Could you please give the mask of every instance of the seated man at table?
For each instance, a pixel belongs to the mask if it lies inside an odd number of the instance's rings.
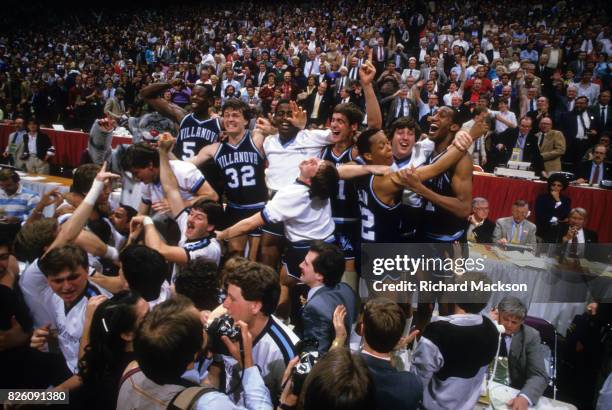
[[[584,228],[588,215],[587,211],[583,208],[578,207],[572,209],[569,214],[567,224],[562,224],[559,231],[558,243],[562,244],[562,250],[567,256],[576,257],[585,257],[589,258],[594,256],[592,250],[586,248],[584,244],[590,244],[598,242],[597,232]],[[585,252],[589,250],[592,252]]]
[[[472,213],[468,218],[469,225],[467,232],[467,240],[471,242],[482,243],[491,243],[495,226],[495,224],[488,218],[489,212],[489,204],[486,198],[481,197],[477,197],[472,200]]]
[[[0,168],[0,222],[10,224],[20,223],[26,221],[40,199],[36,193],[27,188],[23,187],[20,183],[20,177],[12,168]]]
[[[515,201],[512,207],[512,216],[499,218],[496,222],[496,225],[493,234],[493,241],[501,245],[522,245],[535,247],[536,243],[536,225],[526,219],[530,214],[528,202],[519,199]]]
[[[603,180],[612,178],[612,169],[605,161],[607,150],[604,144],[597,144],[593,150],[593,159],[590,161],[585,161],[580,164],[577,171],[577,183],[587,183],[593,185],[598,185]]]
[[[525,409],[536,404],[548,385],[548,376],[545,365],[543,347],[537,330],[523,323],[527,312],[525,305],[518,298],[511,296],[506,296],[500,302],[497,307],[499,323],[503,325],[505,329],[500,346],[500,356],[508,358],[508,370],[511,387],[518,389],[520,393],[507,404],[513,410],[520,410]]]

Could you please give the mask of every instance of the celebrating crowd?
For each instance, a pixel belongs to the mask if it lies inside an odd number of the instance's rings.
[[[15,127],[2,154],[9,167],[0,169],[0,388],[45,388],[69,392],[73,408],[128,409],[196,408],[201,409],[473,409],[491,379],[489,365],[506,359],[507,381],[517,392],[507,403],[511,409],[525,409],[559,390],[561,397],[583,409],[612,405],[610,305],[594,299],[566,334],[565,381],[548,372],[538,331],[525,323],[529,304],[508,295],[491,310],[488,292],[468,292],[459,303],[417,303],[419,308],[376,295],[362,270],[361,245],[381,243],[436,243],[432,257],[446,257],[467,241],[535,249],[538,243],[556,243],[568,258],[588,257],[597,233],[584,228],[589,214],[562,194],[571,181],[561,171],[573,172],[576,182],[597,185],[610,178],[610,89],[612,69],[609,17],[593,2],[491,2],[319,1],[270,5],[257,2],[216,5],[183,4],[161,11],[125,5],[119,10],[49,12],[45,25],[27,5],[28,22],[4,21],[9,29],[0,39],[0,116]],[[520,199],[512,205],[512,216],[490,221],[487,198],[472,198],[473,169],[491,171],[511,161],[529,162],[534,173],[548,181],[548,189],[535,203],[536,225],[528,221],[529,203]],[[89,141],[67,194],[53,188],[40,197],[22,185],[18,171],[47,173],[55,149],[41,127],[55,124],[89,131]],[[443,271],[435,280],[459,285],[490,280],[485,273]],[[121,126],[131,131],[133,143],[111,148],[113,133]]]

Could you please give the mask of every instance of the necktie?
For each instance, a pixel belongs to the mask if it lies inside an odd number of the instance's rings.
[[[383,56],[383,51],[382,47],[379,46],[379,62],[382,62],[384,57]]]
[[[412,75],[413,70],[411,69],[410,68],[409,75],[409,76],[413,76]]]
[[[506,334],[502,334],[501,342],[500,347],[499,353],[499,357],[508,357],[508,352],[507,350],[506,339],[510,336]]]
[[[570,246],[570,256],[576,257],[578,253],[578,244],[577,233],[572,239]]]
[[[400,56],[398,53],[396,56],[396,67],[400,68]]]
[[[404,99],[400,99],[401,102],[399,111],[397,116],[398,118],[404,116],[405,105],[405,101]]]
[[[587,139],[588,135],[588,130],[585,123],[584,118],[584,113],[580,113],[582,114],[579,114],[579,119],[581,123],[583,130],[583,135],[581,139]]]
[[[544,133],[540,132],[539,134],[538,132],[539,138],[538,147],[539,145],[540,149],[543,143],[544,137]]]
[[[534,99],[530,100],[530,111],[534,111],[535,109],[535,105],[533,100]]]
[[[514,224],[514,231],[511,243],[515,244],[519,244],[520,242],[520,224]]]
[[[605,113],[606,115],[606,106],[602,106],[601,109],[601,117],[600,119],[602,127],[605,126],[606,122]]]
[[[311,74],[313,66],[313,62],[311,60],[310,65],[308,71],[307,77],[309,77]]]
[[[599,165],[595,165],[595,169],[592,173],[590,184],[593,185],[597,184],[599,182],[600,172],[600,168],[601,164]]]

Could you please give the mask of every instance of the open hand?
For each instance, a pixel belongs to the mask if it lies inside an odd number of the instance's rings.
[[[333,324],[335,332],[335,339],[340,339],[345,341],[347,337],[347,332],[344,321],[347,313],[346,309],[344,305],[338,305],[335,309],[333,315]]]
[[[290,104],[292,115],[288,120],[293,126],[301,130],[304,129],[306,125],[307,115],[306,111],[300,108],[295,101],[291,101]]]

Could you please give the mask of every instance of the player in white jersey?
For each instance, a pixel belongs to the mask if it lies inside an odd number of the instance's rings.
[[[169,157],[174,140],[168,135],[163,135],[160,140],[159,151],[159,175],[161,188],[167,199],[171,214],[176,219],[181,235],[178,246],[172,246],[163,242],[153,223],[152,219],[142,215],[134,217],[131,224],[130,243],[136,239],[144,227],[145,235],[145,244],[161,253],[167,261],[183,266],[192,260],[202,258],[210,260],[218,265],[221,257],[221,248],[219,242],[213,236],[214,228],[221,223],[223,217],[221,205],[207,199],[199,199],[188,208],[185,204],[180,192],[177,179],[173,171]]]

